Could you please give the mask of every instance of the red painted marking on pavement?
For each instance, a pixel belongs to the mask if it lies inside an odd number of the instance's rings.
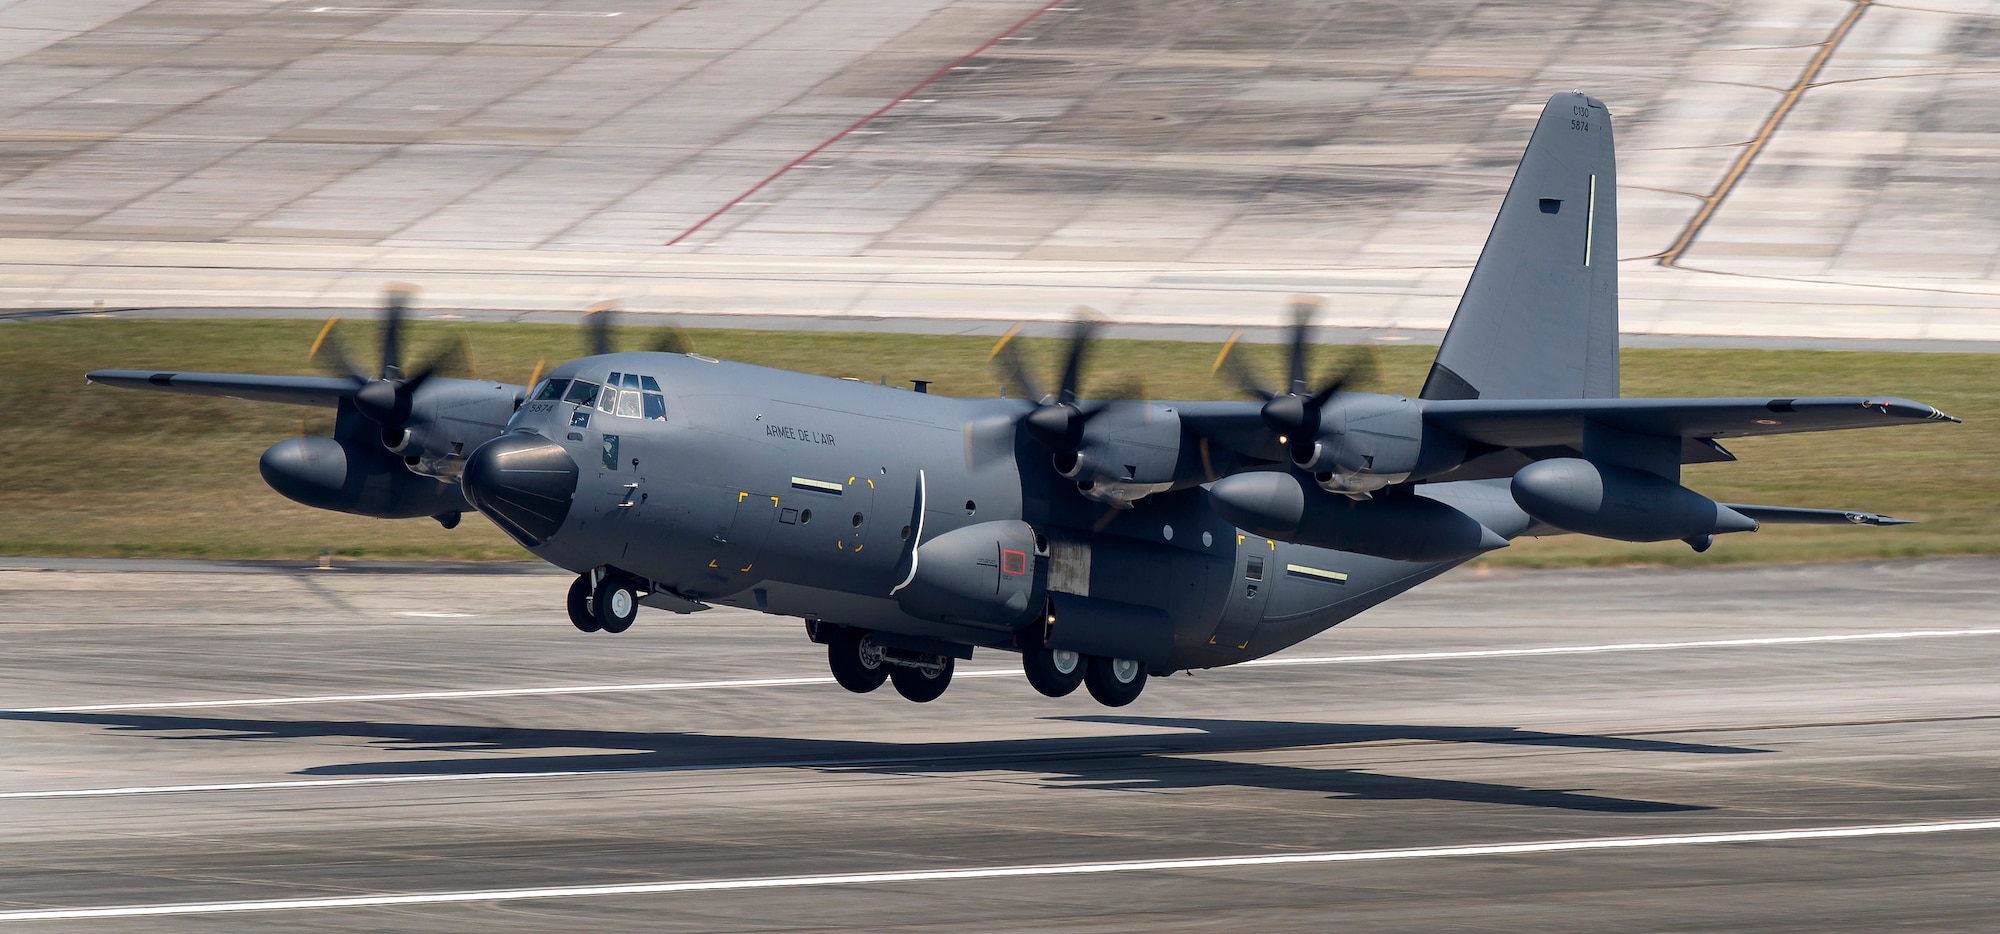
[[[1045,4],[1007,29],[993,36],[976,48],[933,73],[878,109],[843,129],[758,182],[667,242],[667,247],[676,245],[789,172],[874,120],[913,97],[932,83],[1026,26],[1065,0],[1049,0]]]

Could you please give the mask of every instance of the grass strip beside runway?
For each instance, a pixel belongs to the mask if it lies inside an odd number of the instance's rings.
[[[0,554],[27,555],[311,559],[324,549],[341,558],[518,559],[525,555],[488,523],[471,520],[450,532],[425,519],[392,523],[307,509],[284,500],[261,484],[255,464],[264,447],[289,436],[330,432],[332,411],[86,387],[81,375],[96,367],[316,374],[306,355],[319,323],[293,320],[126,320],[109,318],[0,323]],[[1705,556],[1677,544],[1635,545],[1569,536],[1519,543],[1487,559],[1498,566],[1822,560],[2000,552],[2000,487],[1991,481],[2000,446],[2000,355],[1628,348],[1622,356],[1626,396],[1900,395],[1936,405],[1967,423],[1731,441],[1740,463],[1689,467],[1687,485],[1726,501],[1860,509],[1922,520],[1920,525],[1886,529],[1833,527],[1777,528],[1724,538]],[[691,334],[702,351],[728,359],[907,386],[910,379],[931,379],[934,393],[997,395],[1001,380],[987,362],[989,338],[901,334],[700,330]],[[1232,398],[1232,387],[1208,375],[1217,346],[1173,341],[1105,341],[1094,352],[1087,390],[1120,387],[1139,379],[1151,398]],[[469,340],[477,376],[520,383],[544,357],[552,364],[585,352],[575,329],[556,326],[419,321],[405,340],[413,360],[445,340]],[[1415,393],[1434,349],[1399,345],[1381,347],[1379,390]],[[1023,339],[1023,350],[1052,381],[1062,346],[1057,340]],[[1234,350],[1265,375],[1280,371],[1282,347],[1244,344]],[[342,322],[348,347],[373,347],[369,321]],[[1323,372],[1354,355],[1351,347],[1323,346],[1313,370]],[[632,347],[646,329],[631,328]]]

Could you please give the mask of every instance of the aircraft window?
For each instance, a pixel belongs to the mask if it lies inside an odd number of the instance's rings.
[[[625,417],[640,417],[642,408],[641,403],[641,393],[633,390],[626,390],[618,394],[617,410],[616,414]]]
[[[589,406],[594,404],[597,398],[599,387],[595,384],[581,380],[577,380],[571,383],[563,400],[582,406]]]
[[[608,384],[598,396],[597,405],[598,410],[607,414],[614,414],[617,407],[618,398],[620,394],[614,385]]]
[[[620,387],[621,383],[621,374],[614,371],[608,375],[605,384],[606,388],[616,389]]]
[[[636,391],[641,390],[640,378],[635,374],[627,373],[623,375],[622,389]]]
[[[643,390],[657,393],[662,391],[658,382],[652,376],[642,376],[641,379]]]
[[[544,381],[535,396],[536,401],[560,400],[570,384],[570,379],[549,379]]]
[[[663,396],[656,392],[647,392],[643,394],[644,418],[651,420],[666,420],[666,409]]]

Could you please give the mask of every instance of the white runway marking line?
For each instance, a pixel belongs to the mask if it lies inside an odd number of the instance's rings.
[[[623,12],[497,10],[487,9],[417,9],[374,7],[352,7],[323,6],[310,9],[311,13],[356,14],[435,15],[448,16],[491,16],[611,18],[620,16]]]
[[[644,692],[832,684],[835,680],[827,676],[802,677],[465,690],[125,703],[15,708],[6,713],[71,713],[300,705],[337,703]],[[1273,667],[1336,664],[1353,664],[1717,648],[2000,635],[2000,629],[1958,629],[1663,642],[1314,657],[1282,657],[1251,660],[1232,667]],[[1018,676],[1016,668],[957,671],[955,679]]]
[[[1217,857],[842,874],[425,893],[361,895],[207,903],[0,911],[0,922],[83,920],[133,917],[338,909],[562,898],[581,898],[890,884],[923,882],[1350,863],[1712,845],[1827,840],[2000,830],[2000,818],[1943,823],[1928,823],[1546,841],[1384,850]]]

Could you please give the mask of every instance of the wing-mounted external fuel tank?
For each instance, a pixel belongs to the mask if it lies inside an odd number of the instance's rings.
[[[1242,529],[1277,540],[1396,560],[1427,562],[1460,560],[1507,545],[1506,539],[1470,515],[1448,504],[1410,493],[1395,492],[1362,501],[1323,490],[1292,472],[1265,471],[1233,475],[1216,481],[1210,488],[1212,503],[1219,514]]]
[[[1755,530],[1759,524],[1733,510],[1656,473],[1573,458],[1538,461],[1519,470],[1510,484],[1514,500],[1526,513],[1543,522],[1568,531],[1631,542],[1686,540],[1699,551],[1706,549],[1710,535]]]

